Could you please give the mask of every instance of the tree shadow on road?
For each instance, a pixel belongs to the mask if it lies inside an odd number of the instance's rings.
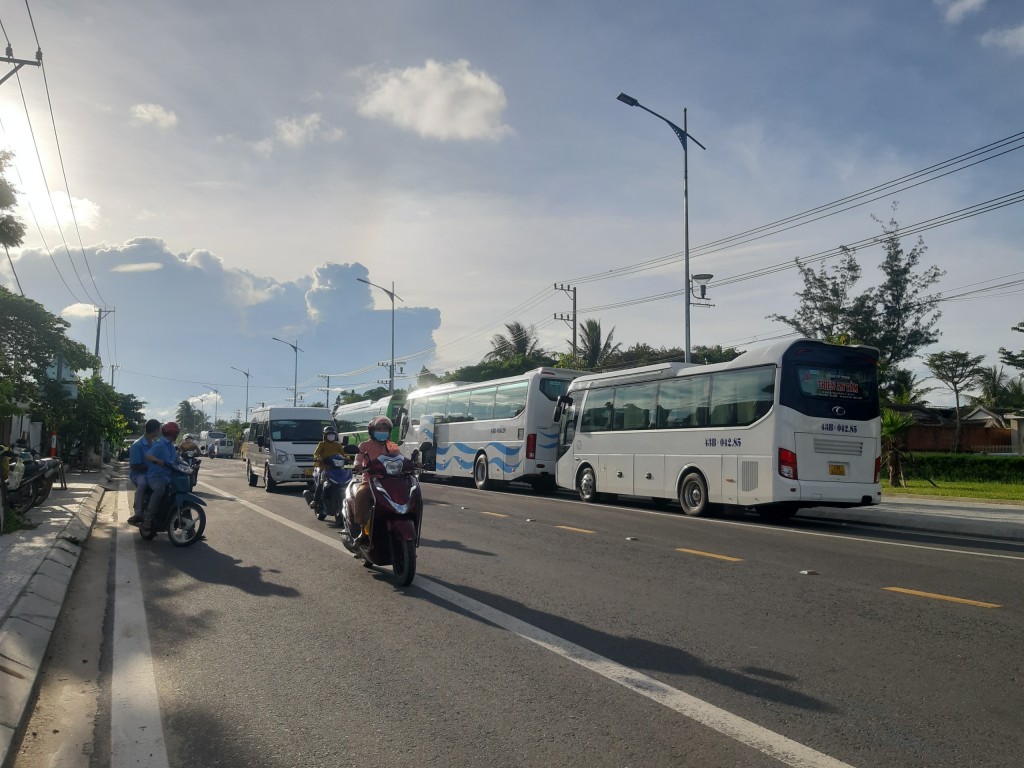
[[[180,572],[200,582],[230,586],[255,596],[298,597],[301,593],[293,587],[274,583],[265,579],[266,569],[256,565],[241,565],[244,561],[213,548],[204,540],[190,547],[154,546],[149,556],[164,561],[157,567],[166,568],[169,572]],[[161,542],[159,538],[154,543]]]
[[[682,648],[632,636],[621,636],[588,627],[572,620],[529,607],[518,601],[499,595],[463,585],[450,584],[431,576],[431,581],[518,619],[622,665],[657,676],[660,672],[665,683],[672,684],[671,676],[698,678],[756,698],[804,710],[825,713],[836,712],[832,705],[781,683],[797,681],[790,676],[761,668],[747,668],[741,671],[712,666]],[[430,593],[416,588],[415,584],[406,593],[411,597],[416,597],[488,624],[486,619],[453,605]]]

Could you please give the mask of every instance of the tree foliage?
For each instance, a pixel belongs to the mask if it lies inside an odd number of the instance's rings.
[[[934,377],[940,381],[954,393],[956,409],[955,414],[955,430],[952,451],[955,453],[959,451],[962,425],[961,421],[960,400],[962,394],[976,386],[984,371],[982,365],[983,355],[974,356],[962,351],[950,351],[930,354],[925,356],[925,362]]]
[[[886,253],[879,267],[884,277],[879,285],[858,294],[854,289],[862,274],[853,248],[842,247],[842,259],[830,270],[823,265],[816,271],[797,260],[797,266],[804,284],[804,290],[796,293],[800,301],[797,311],[792,315],[773,314],[768,318],[785,324],[809,338],[831,341],[843,336],[880,349],[880,377],[883,390],[891,393],[899,364],[916,356],[921,349],[937,341],[940,335],[936,325],[942,314],[936,308],[940,297],[928,292],[945,273],[935,265],[923,269],[920,264],[927,247],[919,236],[912,249],[904,250],[901,240],[898,222],[893,218],[887,223],[880,222],[883,232],[880,241]]]
[[[443,382],[478,382],[518,375],[535,368],[554,365],[555,360],[544,355],[535,355],[528,356],[524,355],[505,360],[495,360],[485,359],[478,364],[462,367],[450,372],[446,372],[443,378]]]
[[[515,321],[505,325],[508,335],[496,334],[491,339],[492,350],[485,356],[485,360],[496,361],[511,361],[518,358],[547,357],[547,353],[541,349],[533,326],[527,327]]]
[[[1006,364],[1018,369],[1024,371],[1024,350],[1017,352],[1013,352],[1006,348],[1000,347],[999,352],[1001,361]],[[1017,332],[1024,333],[1024,321],[1011,328],[1012,331]]]
[[[13,158],[13,153],[6,151],[0,151],[0,246],[7,248],[16,247],[22,244],[26,230],[24,223],[12,213],[17,201],[16,191],[6,178],[4,172]]]
[[[605,364],[610,357],[621,349],[621,344],[613,344],[614,328],[604,337],[600,321],[595,319],[588,319],[579,325],[579,337],[578,354],[584,370],[592,370]]]

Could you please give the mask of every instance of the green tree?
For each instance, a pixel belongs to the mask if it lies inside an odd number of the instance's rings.
[[[26,231],[24,223],[13,214],[13,210],[17,203],[17,193],[5,176],[5,172],[13,157],[13,153],[6,151],[0,151],[0,243],[5,249],[21,246]]]
[[[1024,350],[1017,352],[1013,352],[1006,348],[1000,347],[999,352],[1001,361],[1006,364],[1018,369],[1024,370]],[[1012,331],[1017,332],[1024,333],[1024,321],[1011,328]]]
[[[441,382],[441,377],[431,372],[423,365],[417,377],[416,387],[422,388],[435,385]]]
[[[934,387],[923,387],[921,381],[912,371],[902,368],[896,368],[891,370],[891,386],[886,398],[889,403],[903,405],[924,405],[927,401],[924,397],[933,391]]]
[[[80,382],[75,407],[74,421],[70,429],[75,437],[79,438],[85,448],[99,451],[103,440],[107,441],[108,445],[116,446],[127,432],[127,420],[120,411],[120,396],[111,386],[103,381],[101,377],[95,375]]]
[[[914,419],[912,415],[887,408],[883,408],[881,414],[881,438],[883,457],[888,468],[890,486],[896,488],[906,486],[903,469],[906,434],[914,423]]]
[[[973,388],[985,371],[981,365],[984,355],[973,356],[961,351],[949,351],[930,354],[925,357],[925,362],[934,377],[940,381],[954,393],[956,409],[955,414],[955,429],[952,452],[959,452],[961,431],[960,397],[964,392]]]
[[[205,431],[209,431],[212,427],[209,417],[201,408],[197,408],[190,400],[187,399],[180,402],[177,408],[176,413],[175,420],[183,432],[192,433],[198,438],[200,432]]]
[[[539,347],[539,343],[533,326],[527,327],[518,322],[513,322],[505,324],[508,335],[496,334],[491,339],[492,350],[485,356],[484,360],[493,361],[509,361],[519,358],[546,357],[547,353]]]
[[[446,372],[443,378],[444,382],[462,381],[467,382],[478,382],[518,375],[538,367],[551,366],[555,361],[545,356],[519,356],[506,360],[485,360],[478,364],[463,367],[451,372]]]
[[[579,325],[580,332],[578,354],[585,370],[592,370],[603,365],[611,355],[619,351],[621,344],[613,344],[614,328],[604,338],[600,321],[593,319],[588,319]]]
[[[982,406],[989,409],[1001,409],[1008,408],[1009,390],[1009,377],[1002,366],[993,365],[982,370],[977,382],[979,392],[976,396],[969,398],[972,404]]]

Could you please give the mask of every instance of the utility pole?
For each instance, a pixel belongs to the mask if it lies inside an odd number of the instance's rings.
[[[112,388],[114,385],[114,372],[121,367],[119,364],[110,364],[110,384]]]
[[[553,319],[565,321],[570,324],[572,331],[572,354],[575,359],[577,356],[577,331],[578,327],[577,322],[577,288],[566,284],[554,284],[554,289],[563,291],[572,298],[572,309],[571,318],[563,313],[556,313]]]
[[[330,374],[316,374],[320,377],[326,379],[326,386],[322,388],[316,388],[320,391],[325,391],[326,406],[333,411],[333,407],[330,398]]]
[[[41,49],[37,49],[35,60],[14,59],[12,46],[8,44],[5,51],[5,56],[0,58],[0,60],[9,64],[13,64],[14,68],[0,80],[0,84],[5,82],[19,71],[23,66],[34,66],[41,67],[42,59],[42,54]]]
[[[106,310],[96,307],[97,315],[98,313],[96,335],[94,351],[94,355],[99,359],[99,349],[102,319],[116,310],[112,309],[106,309]],[[98,367],[96,371],[98,374]]]

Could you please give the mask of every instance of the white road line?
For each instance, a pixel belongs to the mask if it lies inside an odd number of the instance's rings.
[[[720,733],[794,768],[852,768],[849,764],[840,761],[668,685],[636,670],[632,669],[434,582],[424,577],[418,577],[414,585],[425,591],[566,659],[625,687]],[[343,545],[337,539],[301,525],[228,492],[203,483],[205,487],[272,520],[333,548],[345,551]]]
[[[132,512],[128,492],[117,492],[117,506],[113,648],[111,731],[111,768],[146,766],[150,768],[168,768],[168,762],[142,593],[134,540],[137,536],[133,527],[126,527],[122,521]]]

